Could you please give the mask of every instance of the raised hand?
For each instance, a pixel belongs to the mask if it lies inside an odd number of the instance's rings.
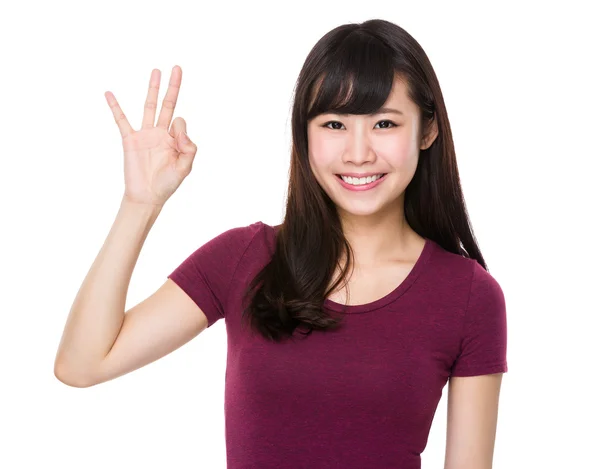
[[[182,69],[176,65],[172,70],[168,89],[166,93],[156,125],[154,125],[161,75],[161,71],[155,68],[152,72],[143,117],[142,128],[136,132],[131,126],[113,94],[108,90],[105,95],[121,134],[124,153],[124,171],[125,185],[124,198],[132,202],[162,206],[175,191],[191,171],[197,147],[187,136],[185,119],[178,117],[171,123],[182,79]]]

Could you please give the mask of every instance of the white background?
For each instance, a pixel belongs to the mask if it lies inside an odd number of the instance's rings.
[[[175,115],[186,118],[188,133],[198,146],[194,169],[166,205],[148,237],[134,272],[127,297],[127,309],[154,293],[169,273],[197,247],[225,230],[260,220],[273,225],[281,221],[287,180],[293,86],[307,53],[322,35],[340,24],[382,18],[397,23],[413,35],[426,51],[441,83],[454,135],[461,179],[473,227],[488,267],[505,292],[509,327],[508,372],[503,379],[493,468],[599,468],[598,344],[598,191],[599,27],[591,2],[501,2],[393,2],[230,2],[205,4],[190,1],[6,2],[0,15],[1,69],[1,298],[0,468],[225,468],[223,397],[226,350],[225,324],[222,320],[177,351],[135,372],[91,388],[70,388],[53,377],[53,361],[70,307],[115,218],[123,190],[122,140],[103,93],[112,90],[134,129],[139,130],[151,69],[162,70],[160,105],[173,65],[182,66],[183,80]],[[422,459],[424,469],[443,468],[447,396],[445,387]]]

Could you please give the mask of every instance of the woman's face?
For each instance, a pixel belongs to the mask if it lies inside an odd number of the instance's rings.
[[[310,165],[317,180],[323,189],[341,210],[353,215],[371,215],[385,208],[394,207],[394,202],[398,201],[416,171],[420,149],[425,149],[431,143],[421,144],[418,140],[420,113],[418,107],[408,98],[406,86],[402,80],[396,79],[389,97],[380,112],[374,115],[339,115],[330,113],[317,116],[308,123],[308,144]],[[358,177],[365,174],[386,174],[380,181],[362,186],[354,186],[342,181],[339,175],[356,173]],[[401,209],[402,205],[398,203],[397,209]]]

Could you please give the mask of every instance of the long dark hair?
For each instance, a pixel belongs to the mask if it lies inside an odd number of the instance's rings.
[[[377,111],[387,100],[396,76],[401,76],[407,86],[408,96],[420,109],[420,138],[437,122],[438,134],[433,143],[420,153],[416,172],[405,190],[404,207],[406,221],[415,232],[436,242],[448,251],[475,259],[487,271],[486,265],[473,235],[462,192],[449,120],[440,86],[431,64],[423,49],[411,35],[396,24],[380,19],[372,19],[361,23],[343,24],[324,35],[310,51],[296,81],[292,115],[292,145],[290,175],[285,216],[282,224],[276,227],[276,243],[272,258],[250,283],[244,297],[244,304],[251,298],[242,314],[252,329],[271,341],[280,342],[285,338],[293,337],[294,330],[307,329],[306,336],[314,329],[329,330],[339,327],[343,317],[325,312],[323,308],[324,301],[346,278],[352,257],[352,250],[344,235],[335,204],[318,183],[309,165],[307,123],[317,115],[331,111],[350,114],[368,114]],[[336,281],[327,289],[343,254],[346,261]]]

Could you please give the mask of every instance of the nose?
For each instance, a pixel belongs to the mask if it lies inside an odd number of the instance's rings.
[[[352,163],[358,166],[375,161],[376,156],[372,147],[370,139],[367,132],[363,130],[358,130],[348,135],[347,143],[343,159],[345,163]]]

